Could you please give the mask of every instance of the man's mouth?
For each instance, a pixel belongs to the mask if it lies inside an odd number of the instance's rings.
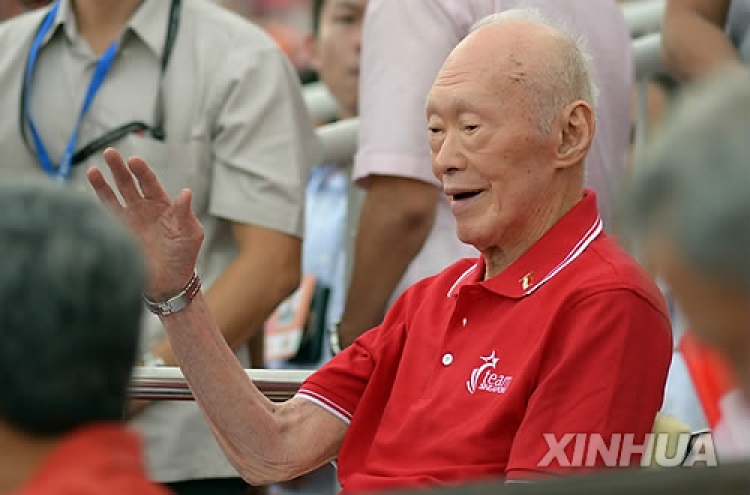
[[[457,193],[450,195],[450,197],[454,200],[458,201],[463,200],[470,199],[478,195],[483,191],[481,190],[476,190],[472,191],[468,191]]]

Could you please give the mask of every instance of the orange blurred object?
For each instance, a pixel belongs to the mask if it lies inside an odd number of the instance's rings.
[[[265,22],[260,25],[275,41],[284,54],[288,57],[297,71],[301,71],[310,67],[310,54],[306,48],[305,38],[306,34],[295,28],[289,25],[275,22]]]
[[[693,332],[687,331],[679,342],[679,347],[695,387],[696,393],[700,401],[710,428],[714,429],[722,417],[720,406],[721,399],[731,391],[734,387],[729,366],[719,352],[699,340]]]
[[[297,30],[290,26],[278,23],[263,23],[262,27],[276,42],[281,49],[290,59],[294,60],[294,58],[300,50],[302,42],[302,36]]]

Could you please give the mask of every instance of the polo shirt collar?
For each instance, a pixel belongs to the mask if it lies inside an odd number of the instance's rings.
[[[52,25],[43,38],[41,44],[42,47],[46,45],[58,30],[61,26],[65,31],[66,35],[70,40],[74,39],[76,32],[75,24],[69,0],[60,0],[60,6],[53,21]],[[48,8],[47,6],[47,13],[54,5],[53,1]]]
[[[448,297],[457,297],[460,288],[466,285],[478,285],[502,296],[519,299],[531,294],[557,274],[582,254],[593,240],[603,232],[603,225],[597,209],[596,196],[593,191],[586,190],[583,198],[567,213],[525,253],[505,270],[488,280],[482,280],[485,272],[485,260],[481,256],[478,262],[467,269],[456,281],[448,292]]]
[[[144,0],[135,12],[128,23],[127,28],[137,35],[159,60],[163,55],[164,42],[167,34],[171,0]],[[52,26],[41,43],[43,47],[48,42],[60,26],[64,28],[66,35],[71,41],[75,40],[78,34],[74,13],[72,9],[71,0],[60,0],[60,6]]]
[[[132,17],[128,25],[131,30],[147,45],[157,58],[161,59],[163,55],[164,45],[167,34],[171,4],[171,0],[144,0]]]

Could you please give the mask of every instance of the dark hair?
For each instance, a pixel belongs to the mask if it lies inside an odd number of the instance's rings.
[[[142,311],[141,293],[145,282],[144,264],[136,243],[120,224],[91,199],[72,192],[37,184],[0,184],[0,340],[0,420],[15,429],[38,436],[56,436],[90,422],[121,419],[126,403],[126,394],[136,356]]]
[[[322,12],[325,2],[325,0],[313,0],[312,21],[313,33],[316,37],[319,33],[320,24]]]

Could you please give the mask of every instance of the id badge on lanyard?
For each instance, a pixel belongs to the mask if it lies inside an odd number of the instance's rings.
[[[25,120],[33,140],[35,151],[40,164],[44,171],[56,180],[63,182],[69,178],[73,163],[73,158],[81,124],[103,83],[116,57],[119,42],[115,41],[106,50],[97,63],[87,90],[70,138],[65,148],[59,164],[56,166],[52,161],[31,116],[29,105],[29,98],[25,98],[23,111]],[[61,3],[57,1],[47,14],[32,44],[26,68],[25,86],[23,89],[28,96],[30,91],[34,69],[43,40],[51,28]]]

